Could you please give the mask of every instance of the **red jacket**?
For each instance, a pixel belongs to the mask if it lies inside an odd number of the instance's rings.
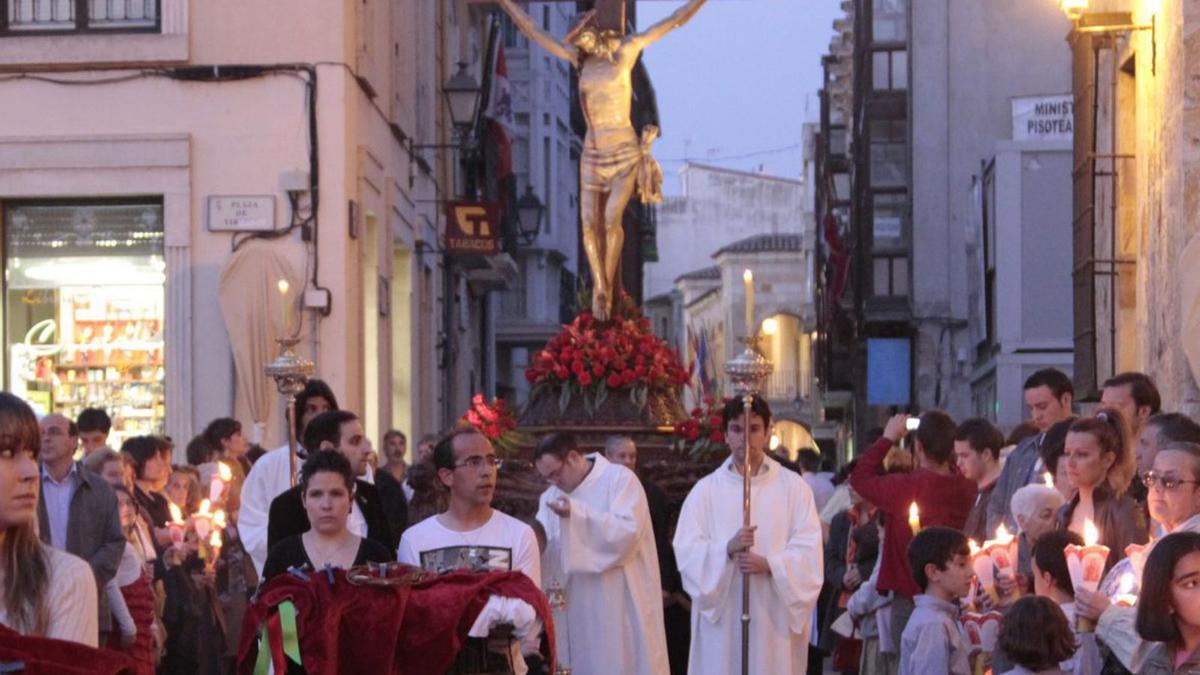
[[[859,495],[884,513],[884,538],[881,565],[877,583],[877,592],[894,591],[902,596],[913,597],[921,592],[913,577],[906,553],[913,536],[908,520],[910,505],[917,502],[922,527],[944,526],[962,530],[977,494],[977,485],[961,475],[952,466],[952,475],[943,475],[921,467],[910,473],[883,474],[883,461],[893,442],[883,437],[869,448],[859,460],[849,479],[850,484]]]

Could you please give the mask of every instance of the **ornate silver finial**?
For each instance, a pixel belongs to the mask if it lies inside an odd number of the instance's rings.
[[[739,339],[747,348],[740,354],[726,363],[725,372],[738,395],[752,395],[758,393],[761,382],[767,378],[773,371],[773,364],[757,350],[761,338],[757,335]]]
[[[265,374],[274,379],[281,394],[292,398],[303,391],[306,382],[314,374],[314,363],[296,354],[293,349],[301,340],[297,337],[282,337],[275,340],[281,347],[281,354],[273,361],[265,367]]]

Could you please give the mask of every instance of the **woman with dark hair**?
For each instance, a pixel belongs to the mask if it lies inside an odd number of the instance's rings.
[[[39,482],[38,456],[41,447],[39,425],[30,407],[22,400],[7,392],[0,392],[0,624],[23,634],[73,641],[96,647],[99,639],[97,587],[90,565],[81,559],[42,543],[35,522],[38,504]]]
[[[1100,544],[1107,546],[1110,551],[1105,572],[1125,556],[1125,548],[1131,544],[1145,544],[1148,539],[1147,523],[1137,503],[1124,493],[1134,472],[1135,459],[1121,415],[1112,409],[1100,409],[1095,417],[1079,419],[1072,423],[1065,441],[1066,453],[1061,461],[1065,461],[1067,478],[1076,493],[1059,511],[1057,521],[1059,529],[1068,529],[1087,539],[1086,526],[1089,521],[1098,531]]]
[[[1149,642],[1159,643],[1148,655],[1138,672],[1145,675],[1170,675],[1200,672],[1200,533],[1178,532],[1166,536],[1157,543],[1148,557],[1143,575],[1143,583],[1137,607],[1136,629],[1141,638]]]
[[[1075,650],[1075,635],[1062,609],[1049,598],[1037,596],[1028,596],[1020,599],[1007,611],[1002,622],[998,639],[998,647],[1016,667],[1006,672],[1010,675],[1047,675],[1064,673],[1059,664],[1070,660]]]
[[[135,485],[133,495],[138,505],[149,517],[149,524],[156,529],[162,529],[170,519],[169,500],[161,493],[167,484],[170,474],[170,462],[164,462],[162,454],[163,442],[153,436],[136,436],[125,440],[121,448],[121,453],[133,460]],[[156,533],[162,545],[169,543],[169,535],[164,542],[160,533]]]
[[[1063,461],[1066,453],[1065,441],[1071,426],[1078,418],[1073,416],[1050,427],[1046,432],[1039,447],[1039,451],[1043,464],[1050,475],[1054,488],[1058,490],[1065,500],[1070,500],[1074,495],[1074,489],[1068,481],[1066,472],[1067,462]]]
[[[345,569],[370,562],[388,562],[396,560],[394,553],[376,542],[357,536],[347,529],[356,481],[349,460],[339,452],[332,450],[324,450],[311,453],[301,468],[299,480],[302,501],[311,526],[310,531],[281,539],[269,552],[263,572],[264,581],[293,567],[298,568],[319,569],[327,566]]]

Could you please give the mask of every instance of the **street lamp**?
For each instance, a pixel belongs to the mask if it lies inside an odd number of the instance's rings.
[[[481,94],[481,87],[467,70],[468,63],[464,62],[458,62],[458,70],[443,86],[443,91],[450,114],[453,125],[463,133],[474,126]]]
[[[520,236],[526,244],[531,244],[536,238],[540,230],[540,225],[545,211],[545,207],[535,194],[531,185],[527,185],[525,193],[516,203],[518,227]]]
[[[1070,20],[1075,21],[1082,17],[1084,13],[1088,10],[1089,4],[1089,0],[1059,0],[1060,7]]]

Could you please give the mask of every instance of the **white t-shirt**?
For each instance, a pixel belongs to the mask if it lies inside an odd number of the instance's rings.
[[[521,571],[541,588],[540,554],[535,534],[530,526],[502,512],[493,510],[493,514],[487,523],[475,530],[460,532],[445,527],[436,514],[409,528],[403,534],[396,554],[399,562],[435,572],[465,568],[498,571]]]

